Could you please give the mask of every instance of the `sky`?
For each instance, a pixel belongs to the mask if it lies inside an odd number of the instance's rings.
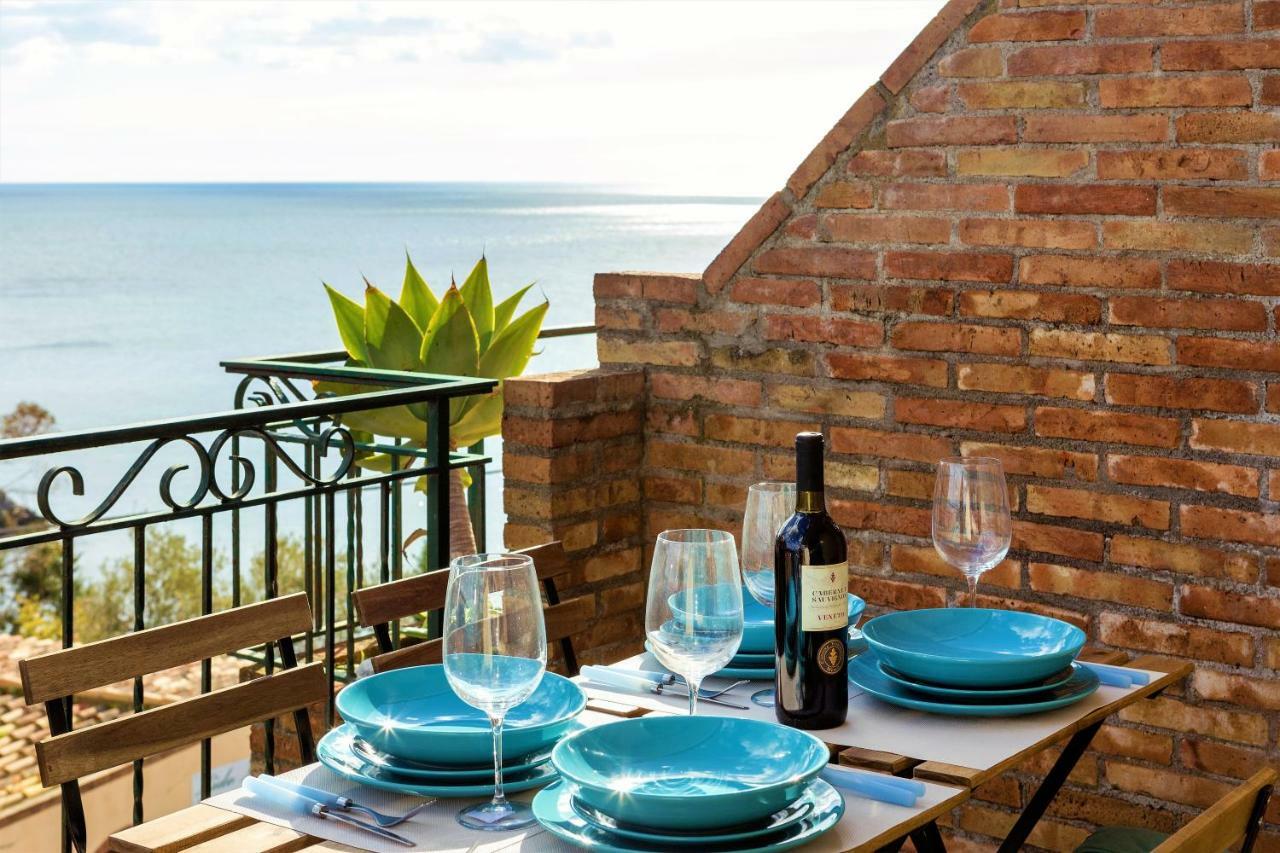
[[[0,0],[0,182],[562,181],[600,183],[692,192],[762,194],[777,189],[822,135],[940,8],[944,0],[828,0],[824,2],[626,2],[615,0],[564,2],[346,2],[342,0],[159,0]]]

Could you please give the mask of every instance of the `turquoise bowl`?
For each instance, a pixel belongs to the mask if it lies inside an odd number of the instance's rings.
[[[1085,643],[1085,633],[1069,623],[1032,613],[984,608],[940,608],[890,613],[871,619],[861,628],[866,641],[886,665],[909,678],[955,687],[1009,687],[1041,680],[1068,667]]]
[[[482,767],[493,763],[493,745],[490,724],[485,713],[461,701],[448,684],[442,664],[398,669],[358,679],[339,693],[335,705],[342,719],[354,727],[359,736],[380,752],[409,760],[456,767]],[[550,747],[572,726],[573,721],[584,708],[587,700],[579,687],[564,677],[547,672],[530,698],[509,710],[503,725],[503,758],[509,759]]]
[[[669,716],[630,719],[588,728],[562,740],[553,750],[551,761],[582,803],[621,822],[670,830],[703,830],[763,820],[798,799],[829,761],[828,748],[814,735],[772,723],[742,718]]]
[[[773,610],[757,602],[751,595],[745,585],[742,590],[744,630],[739,652],[746,653],[773,653],[775,643]],[[865,608],[865,603],[859,596],[848,594],[848,617],[850,626],[854,625]],[[699,589],[695,594],[698,599],[729,594],[727,585],[720,584]],[[686,620],[687,615],[678,594],[671,596],[668,603],[673,617],[678,621]],[[716,625],[715,617],[711,617],[709,624]]]

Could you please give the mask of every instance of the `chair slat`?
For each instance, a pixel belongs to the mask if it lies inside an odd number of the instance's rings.
[[[165,751],[291,711],[325,699],[327,688],[323,665],[317,662],[202,695],[47,739],[35,745],[42,782],[47,786],[75,779],[93,772]]]
[[[187,853],[293,853],[315,844],[316,838],[299,831],[263,822],[255,824],[203,842],[188,849]]]
[[[25,700],[29,704],[36,704],[203,659],[213,657],[302,632],[310,628],[310,614],[305,593],[293,595],[133,633],[83,646],[52,652],[21,661],[19,665]]]
[[[556,540],[551,542],[519,550],[514,553],[527,555],[533,558],[539,581],[557,577],[567,572],[571,567],[562,541]]]
[[[1153,853],[1218,853],[1230,847],[1245,836],[1261,790],[1276,783],[1277,771],[1265,767],[1234,789],[1158,846]]]
[[[120,831],[109,838],[108,849],[114,853],[176,853],[204,841],[253,824],[252,818],[204,804],[198,804]]]

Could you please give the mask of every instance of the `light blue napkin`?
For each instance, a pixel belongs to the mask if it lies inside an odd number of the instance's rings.
[[[821,778],[839,788],[850,791],[866,798],[906,807],[914,807],[918,798],[925,793],[925,785],[919,781],[828,764],[820,773]]]

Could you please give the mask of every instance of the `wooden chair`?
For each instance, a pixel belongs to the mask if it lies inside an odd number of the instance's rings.
[[[21,660],[19,666],[26,704],[45,703],[52,736],[36,744],[37,761],[43,785],[61,785],[67,836],[78,851],[85,852],[87,835],[78,779],[89,774],[163,752],[293,711],[304,763],[314,761],[314,746],[306,705],[326,700],[327,680],[320,662],[299,666],[290,636],[311,629],[311,616],[305,593],[288,596]],[[77,693],[264,643],[274,643],[285,668],[254,680],[73,731],[69,723],[70,697]]]
[[[440,609],[444,606],[449,570],[445,568],[355,591],[353,595],[360,624],[373,628],[381,652],[370,660],[375,673],[407,666],[438,663],[442,660],[441,641],[436,639],[395,649],[390,628],[393,621],[428,611]],[[532,557],[539,580],[543,583],[547,604],[544,614],[548,642],[559,641],[566,668],[570,674],[576,674],[578,667],[570,636],[581,631],[594,613],[594,598],[590,594],[561,602],[554,580],[572,569],[561,541],[556,541],[514,552]]]
[[[1076,849],[1076,853],[1220,853],[1240,841],[1240,853],[1251,853],[1266,806],[1278,774],[1273,768],[1265,768],[1240,785],[1171,836],[1149,830],[1124,827],[1104,827],[1093,834]]]

